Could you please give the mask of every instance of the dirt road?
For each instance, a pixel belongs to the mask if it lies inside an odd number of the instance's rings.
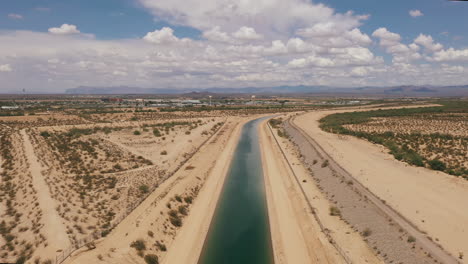
[[[325,174],[323,166],[315,176],[324,192],[328,193],[329,198],[339,205],[343,218],[362,232],[369,231],[366,238],[373,247],[385,257],[386,261],[404,261],[404,263],[431,263],[436,259],[443,263],[457,263],[456,259],[437,245],[411,223],[365,187],[348,172],[339,165],[314,139],[295,123],[295,119],[286,121],[286,130],[298,146],[304,156],[304,162],[311,166],[317,158],[323,161],[328,160],[328,167],[331,171]],[[413,247],[407,240],[411,238],[416,240]]]

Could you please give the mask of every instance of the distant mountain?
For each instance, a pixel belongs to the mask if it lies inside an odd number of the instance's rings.
[[[128,95],[135,94],[184,94],[188,95],[192,94],[197,96],[213,94],[293,94],[338,95],[352,95],[357,96],[361,95],[390,96],[394,97],[429,96],[468,96],[468,85],[460,86],[406,86],[384,87],[368,87],[346,88],[340,88],[324,86],[310,86],[301,85],[297,86],[256,87],[234,88],[216,88],[194,89],[173,89],[145,88],[121,86],[115,87],[94,87],[82,86],[75,88],[66,90],[66,94],[77,94],[110,95],[124,94]]]
[[[110,94],[175,94],[184,93],[188,90],[168,89],[143,88],[135,87],[122,86],[112,87],[97,87],[82,86],[66,90],[66,94],[103,94],[101,95]]]

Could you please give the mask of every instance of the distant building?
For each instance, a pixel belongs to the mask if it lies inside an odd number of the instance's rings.
[[[201,104],[201,101],[199,100],[185,100],[181,102],[183,103],[181,104],[188,105],[197,105]]]
[[[121,98],[102,98],[101,100],[102,102],[113,103],[119,103],[123,102],[123,99]]]
[[[1,109],[4,110],[16,110],[20,108],[17,106],[1,106]]]

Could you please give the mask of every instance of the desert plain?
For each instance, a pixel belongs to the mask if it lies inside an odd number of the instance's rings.
[[[257,130],[274,263],[468,263],[468,211],[465,203],[468,199],[468,102],[464,100],[445,101],[429,100],[370,100],[358,105],[320,104],[297,99],[291,104],[222,106],[199,106],[184,108],[117,107],[97,108],[54,107],[53,101],[47,101],[48,109],[37,107],[19,113],[12,111],[0,117],[1,166],[0,195],[0,262],[13,263],[198,263],[217,208],[234,155],[244,127],[250,121],[262,118]]]

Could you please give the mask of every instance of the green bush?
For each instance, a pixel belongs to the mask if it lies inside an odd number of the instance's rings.
[[[136,249],[137,251],[141,251],[146,250],[146,244],[144,240],[140,239],[139,239],[135,241],[130,244],[131,247]]]
[[[147,185],[143,185],[139,186],[139,189],[141,193],[145,194],[149,192],[149,186]]]
[[[431,168],[431,169],[440,171],[444,171],[446,170],[446,166],[445,163],[437,159],[433,159],[435,160],[430,160],[428,163]]]
[[[45,138],[46,138],[50,137],[50,133],[48,131],[44,131],[40,133],[41,136]]]
[[[339,208],[333,206],[329,208],[329,211],[331,212],[329,212],[331,216],[341,216],[341,212]]]
[[[158,256],[153,254],[147,254],[149,255],[145,255],[144,259],[147,264],[157,264],[159,263]]]
[[[363,236],[366,237],[370,236],[372,233],[372,231],[368,228],[366,228],[362,233]]]
[[[163,136],[162,135],[159,129],[155,128],[153,131],[154,136],[159,137]]]

